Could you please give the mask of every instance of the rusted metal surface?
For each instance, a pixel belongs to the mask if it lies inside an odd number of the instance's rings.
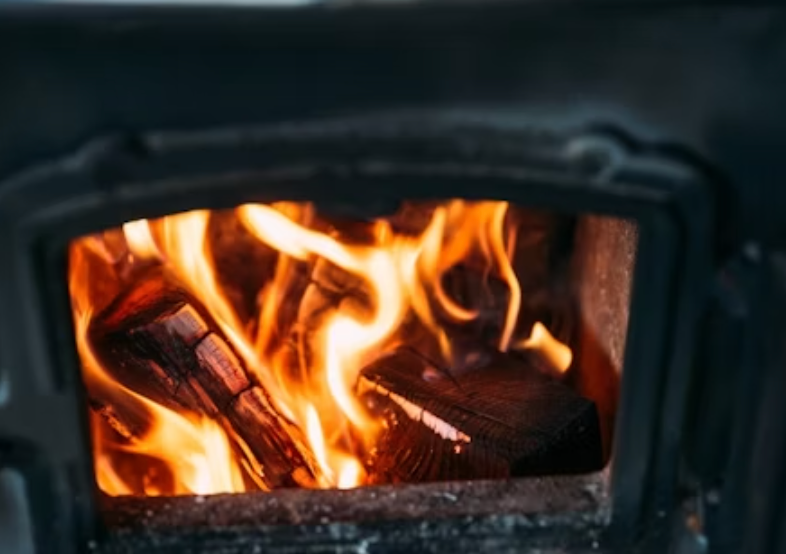
[[[575,375],[575,383],[579,391],[595,401],[597,405],[606,456],[610,456],[619,391],[619,379],[622,371],[630,308],[631,292],[638,240],[637,226],[633,221],[592,215],[579,217],[576,229],[573,290],[580,308],[578,318],[578,347],[576,351],[576,366],[585,370]]]
[[[576,233],[576,255],[578,287],[582,321],[597,339],[601,348],[607,355],[615,371],[621,372],[622,368],[630,306],[630,299],[638,238],[636,222],[622,219],[589,215],[579,218]]]

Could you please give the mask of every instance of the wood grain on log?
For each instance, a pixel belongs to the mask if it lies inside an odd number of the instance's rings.
[[[269,488],[312,484],[314,464],[299,429],[279,412],[260,383],[249,373],[215,324],[198,302],[161,272],[157,271],[147,275],[125,294],[121,296],[91,322],[89,336],[93,349],[104,367],[120,382],[143,395],[171,409],[201,414],[214,418],[233,436],[241,438],[256,459],[250,461],[252,466],[263,468],[262,481]]]
[[[594,404],[536,369],[523,357],[495,353],[485,367],[456,372],[437,368],[410,348],[402,347],[362,370],[358,386],[359,392],[372,410],[384,416],[387,426],[369,463],[375,480],[380,482],[413,481],[503,477],[553,473],[574,473],[601,469],[602,455],[597,413]]]
[[[251,320],[257,309],[257,296],[261,286],[272,278],[281,257],[278,252],[255,237],[242,223],[234,210],[212,210],[208,224],[206,239],[214,265],[216,278],[226,296],[238,314],[240,320],[244,322]]]

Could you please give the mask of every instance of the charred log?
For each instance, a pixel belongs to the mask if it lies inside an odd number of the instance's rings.
[[[412,349],[403,346],[392,354],[377,361],[362,371],[358,384],[359,392],[370,408],[384,418],[386,427],[369,462],[370,472],[376,482],[407,482],[475,478],[493,478],[556,473],[577,473],[601,469],[603,461],[597,412],[594,403],[580,396],[564,385],[540,372],[524,357],[496,353],[487,357],[485,367],[453,371],[438,368]]]
[[[255,459],[249,460],[252,467],[262,467],[261,480],[270,488],[311,484],[313,477],[313,465],[299,429],[277,410],[263,386],[247,369],[228,343],[217,325],[196,300],[159,270],[145,276],[92,321],[88,333],[93,350],[107,371],[122,384],[156,402],[173,409],[200,414],[216,419],[230,435],[243,441]],[[106,405],[101,399],[95,399],[96,405]],[[113,406],[115,415],[122,409]]]
[[[216,210],[211,213],[207,229],[207,239],[215,266],[215,274],[218,282],[236,311],[241,321],[250,321],[257,310],[257,296],[260,284],[269,281],[272,277],[280,257],[278,252],[253,236],[240,221],[234,210]]]

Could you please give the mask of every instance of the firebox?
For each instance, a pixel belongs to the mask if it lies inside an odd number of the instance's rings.
[[[140,156],[127,167],[143,173],[103,183],[121,210],[137,205],[146,219],[120,220],[108,228],[100,220],[114,212],[102,202],[51,219],[71,231],[53,243],[63,274],[52,290],[68,288],[66,317],[74,322],[61,339],[78,357],[74,381],[84,386],[79,409],[89,417],[93,472],[102,498],[98,510],[111,523],[129,511],[149,512],[167,502],[212,505],[211,493],[286,494],[288,489],[342,489],[378,484],[393,501],[401,487],[447,500],[474,496],[473,487],[489,487],[480,509],[498,495],[510,502],[533,501],[528,490],[509,491],[508,479],[534,477],[552,482],[552,490],[535,493],[540,503],[574,498],[592,503],[601,522],[613,485],[643,470],[640,450],[625,452],[641,430],[624,424],[655,419],[653,408],[638,400],[648,393],[619,391],[621,376],[644,391],[655,385],[668,331],[669,307],[658,299],[677,295],[691,283],[691,271],[674,282],[675,253],[685,249],[680,274],[701,261],[708,220],[708,186],[700,172],[680,160],[631,153],[612,131],[586,129],[560,134],[492,132],[454,122],[396,117],[188,136],[138,136],[133,143],[95,143],[75,155],[74,172],[104,165],[120,152]],[[170,214],[165,197],[187,199],[217,190],[223,194],[205,209]],[[325,492],[299,501],[330,506],[339,499]],[[356,504],[376,490],[372,487],[348,498]],[[423,483],[445,481],[448,487],[418,488]],[[678,217],[688,198],[692,217]],[[613,451],[612,471],[603,468]]]
[[[767,222],[784,211],[776,193],[752,230],[744,155],[730,165],[709,138],[736,104],[702,82],[735,83],[737,95],[759,99],[743,119],[783,132],[786,122],[769,111],[786,87],[769,82],[775,62],[750,55],[761,40],[786,49],[771,29],[786,22],[779,12],[732,18],[730,7],[698,11],[588,8],[593,2],[555,13],[537,6],[391,6],[285,9],[64,9],[56,22],[45,8],[16,8],[0,24],[13,55],[11,92],[1,93],[0,125],[16,133],[0,157],[0,243],[7,265],[0,283],[0,543],[14,552],[387,552],[391,551],[610,552],[769,552],[778,547],[779,502],[760,492],[763,482],[780,494],[783,441],[781,408],[771,392],[782,383],[780,338],[786,273]],[[658,74],[659,95],[642,67]]]
[[[153,220],[139,220],[73,241],[69,253],[69,286],[77,333],[77,344],[89,400],[96,413],[92,427],[95,469],[100,489],[110,494],[220,493],[283,488],[349,488],[362,485],[600,470],[604,460],[602,435],[611,436],[622,345],[625,337],[636,232],[631,223],[590,217],[577,221],[521,211],[502,201],[453,201],[403,203],[393,212],[367,221],[326,215],[311,203],[246,204],[233,211],[194,211]],[[608,312],[606,327],[593,331],[582,327],[590,304],[594,313]],[[600,359],[590,340],[609,344],[608,360]],[[610,305],[602,310],[591,299],[605,294]],[[573,365],[573,349],[582,354]]]

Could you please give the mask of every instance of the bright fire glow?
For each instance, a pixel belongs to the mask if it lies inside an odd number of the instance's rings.
[[[127,244],[132,254],[142,259],[160,257],[160,253],[150,230],[149,221],[144,220],[137,220],[125,223],[122,227]]]
[[[517,349],[528,350],[535,350],[539,352],[556,372],[561,373],[566,372],[572,363],[573,355],[571,349],[554,338],[546,327],[541,322],[536,322],[533,326],[530,336],[516,345]]]
[[[119,271],[117,258],[109,255],[100,234],[78,240],[71,247],[69,280],[78,349],[89,393],[147,423],[141,434],[128,431],[112,419],[93,415],[94,458],[98,484],[107,494],[203,494],[244,491],[250,481],[259,484],[243,454],[248,448],[221,424],[221,419],[164,406],[121,384],[100,364],[92,349],[88,330],[92,319],[122,291],[134,286],[134,270],[140,262],[160,264],[209,314],[248,370],[268,392],[277,410],[302,431],[316,465],[314,486],[346,488],[362,485],[367,479],[364,454],[373,446],[382,424],[360,402],[356,389],[360,369],[402,341],[402,328],[413,320],[426,330],[445,360],[452,360],[452,342],[444,324],[461,325],[475,321],[481,313],[477,306],[466,306],[447,289],[443,281],[452,269],[465,263],[477,265],[484,280],[494,278],[507,289],[507,305],[499,321],[495,347],[502,351],[512,348],[537,348],[558,371],[567,371],[573,354],[538,322],[526,340],[514,340],[523,297],[513,261],[516,236],[506,202],[469,202],[452,200],[434,208],[425,227],[404,233],[385,219],[367,224],[362,239],[350,240],[328,226],[313,224],[315,213],[310,204],[247,204],[236,209],[235,217],[261,248],[273,252],[269,278],[256,284],[257,310],[251,321],[243,320],[219,279],[209,230],[212,214],[204,210],[123,224],[122,231],[132,267]],[[304,269],[337,273],[351,285],[350,293],[333,305],[321,306],[319,294],[299,292],[296,324],[302,331],[293,356],[293,341],[282,335],[282,316],[292,299],[293,275]],[[447,439],[468,443],[471,438],[430,414],[419,416]],[[113,287],[101,286],[109,274]]]
[[[216,422],[206,418],[190,419],[164,407],[125,387],[105,372],[91,349],[86,333],[93,313],[89,305],[90,267],[83,252],[76,246],[71,249],[70,282],[77,348],[83,367],[86,384],[91,392],[102,391],[101,397],[111,398],[113,403],[145,417],[154,423],[142,439],[123,442],[107,437],[108,433],[93,420],[96,476],[100,488],[109,495],[138,494],[208,494],[224,492],[243,492],[245,488],[238,463],[234,459],[228,439]],[[127,483],[112,463],[113,456],[122,453],[142,455],[160,461],[171,470],[173,480],[167,490],[161,490],[152,485],[143,483],[140,488]]]

